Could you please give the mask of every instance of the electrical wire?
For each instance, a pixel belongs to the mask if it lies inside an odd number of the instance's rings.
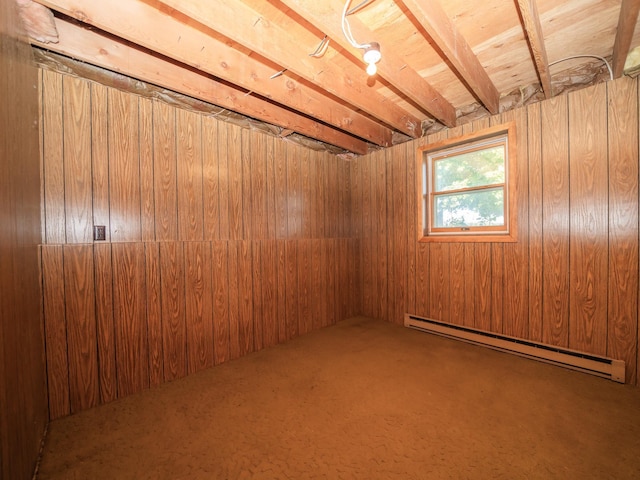
[[[613,73],[609,63],[606,58],[596,55],[585,54],[583,55],[575,55],[560,59],[553,62],[549,63],[549,66],[551,66],[564,61],[579,58],[596,58],[602,61],[606,66],[608,70],[610,75],[610,79],[613,80]]]
[[[342,13],[342,30],[345,37],[353,47],[360,49],[366,49],[370,47],[370,44],[359,44],[354,38],[349,24],[347,18],[347,11],[350,5],[351,0],[346,0]]]

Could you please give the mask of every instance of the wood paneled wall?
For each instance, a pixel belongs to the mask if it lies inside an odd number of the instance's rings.
[[[40,162],[39,157],[37,68],[32,63],[30,46],[18,40],[26,37],[21,31],[16,2],[0,0],[0,108],[0,389],[0,478],[20,480],[32,478],[47,420],[46,381],[42,332],[42,311],[38,245],[40,241]]]
[[[358,159],[351,163],[353,229],[361,239],[362,313],[401,324],[405,312],[440,320],[625,360],[628,382],[637,383],[638,359],[638,82],[626,77],[446,131]],[[416,146],[513,120],[517,123],[518,169],[518,243],[418,243],[416,196]]]
[[[351,183],[348,163],[335,157],[221,121],[70,76],[42,70],[43,178],[44,215],[42,257],[50,414],[53,419],[169,381],[286,340],[359,313],[359,242],[350,230]],[[107,242],[93,242],[93,225],[106,225]]]

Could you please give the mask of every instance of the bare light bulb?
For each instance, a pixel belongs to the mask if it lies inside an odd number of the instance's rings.
[[[366,69],[366,73],[370,76],[371,76],[375,75],[377,71],[377,67],[375,63],[369,63]]]
[[[380,46],[377,42],[371,42],[366,48],[363,55],[363,59],[368,65],[366,69],[367,75],[371,76],[375,75],[377,71],[376,63],[380,61],[381,57]]]

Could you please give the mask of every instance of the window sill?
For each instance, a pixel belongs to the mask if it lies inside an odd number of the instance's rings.
[[[486,235],[437,235],[423,236],[419,237],[418,241],[424,243],[432,243],[436,242],[445,243],[513,243],[517,242],[517,238],[515,234],[504,234],[494,235],[488,234]]]

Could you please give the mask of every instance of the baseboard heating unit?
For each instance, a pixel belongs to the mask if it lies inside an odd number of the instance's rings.
[[[625,365],[624,361],[602,357],[568,349],[503,335],[437,321],[416,316],[405,314],[404,325],[410,328],[437,335],[482,346],[578,371],[606,378],[621,383],[625,383]]]

